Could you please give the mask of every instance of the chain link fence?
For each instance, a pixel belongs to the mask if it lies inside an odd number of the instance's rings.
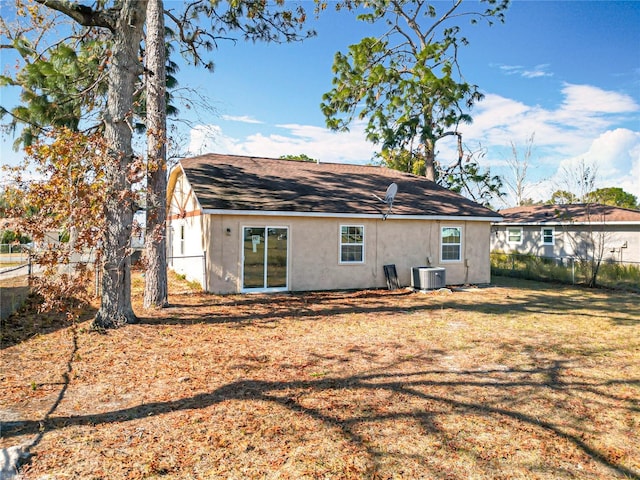
[[[17,310],[24,302],[31,291],[31,286],[32,266],[30,260],[28,246],[20,244],[0,244],[0,320],[4,320]]]
[[[543,281],[552,281],[570,284],[588,284],[592,270],[591,262],[573,257],[543,257],[527,254],[492,252],[490,256],[491,260],[491,275],[515,277]],[[640,262],[621,262],[608,259],[602,261],[598,269],[596,281],[596,286],[640,292]]]
[[[14,244],[0,244],[0,320],[5,320],[22,306],[31,292],[34,278],[43,272],[43,268],[33,261],[27,246]],[[71,273],[79,265],[84,265],[95,272],[95,291],[98,296],[101,279],[101,269],[97,267],[99,260],[94,253],[77,253],[73,261],[58,265],[58,273]]]

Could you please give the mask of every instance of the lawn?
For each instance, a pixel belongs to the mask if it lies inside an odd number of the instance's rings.
[[[173,282],[170,308],[148,314],[137,307],[142,323],[101,334],[89,331],[86,319],[74,329],[52,316],[25,315],[9,320],[3,330],[0,417],[3,421],[1,447],[31,443],[32,461],[23,468],[24,479],[487,479],[640,478],[640,298],[637,294],[585,289],[497,277],[492,287],[420,293],[399,290],[236,296],[204,295]]]

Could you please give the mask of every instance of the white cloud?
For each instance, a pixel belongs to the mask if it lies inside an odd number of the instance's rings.
[[[567,115],[602,114],[618,114],[634,112],[638,111],[640,108],[630,96],[616,92],[608,91],[593,86],[585,85],[578,85],[565,84],[561,92],[566,96],[559,113],[567,113]]]
[[[190,141],[188,150],[190,155],[199,155],[212,152],[221,153],[232,153],[238,146],[238,140],[232,138],[224,135],[220,127],[216,125],[199,125],[191,129],[190,134]]]
[[[528,68],[520,65],[500,65],[499,68],[504,74],[509,75],[518,75],[525,78],[529,78],[550,77],[554,74],[547,71],[549,64],[539,64],[532,68]]]
[[[366,141],[363,123],[355,123],[349,132],[333,132],[323,127],[294,124],[285,124],[276,126],[283,130],[282,134],[265,134],[258,132],[241,139],[230,137],[225,134],[218,125],[199,126],[191,130],[191,138],[189,150],[192,154],[200,154],[210,152],[269,157],[277,158],[283,155],[291,155],[304,154],[308,156],[325,162],[346,163],[368,163],[374,155],[375,149],[371,143]]]
[[[242,116],[222,115],[221,119],[228,121],[232,121],[250,124],[263,124],[264,122],[258,120],[246,115]]]
[[[465,141],[472,146],[480,143],[489,151],[482,164],[496,168],[495,172],[507,175],[505,160],[511,157],[510,142],[523,147],[531,134],[535,132],[534,149],[529,172],[532,196],[537,200],[546,200],[553,191],[559,187],[557,179],[563,168],[583,160],[588,164],[592,163],[598,167],[598,187],[618,186],[640,198],[640,139],[640,131],[620,127],[624,121],[630,119],[640,111],[640,107],[630,96],[587,85],[575,85],[565,84],[560,92],[565,96],[558,108],[544,108],[539,105],[530,105],[494,94],[488,94],[472,113],[475,122],[462,128]],[[441,158],[455,158],[454,145],[439,145]]]
[[[522,72],[522,76],[526,78],[532,78],[549,77],[553,76],[553,73],[547,72],[548,64],[536,65],[533,69],[524,69]]]
[[[635,132],[627,129],[620,128],[612,130],[608,130],[593,140],[588,149],[576,156],[563,160],[559,163],[558,170],[566,169],[570,171],[574,170],[581,160],[587,165],[592,165],[596,168],[595,181],[595,188],[612,187],[619,187],[640,199],[640,132]]]
[[[491,166],[493,174],[506,174],[505,160],[510,157],[510,142],[524,148],[528,138],[535,132],[534,149],[530,167],[531,195],[536,200],[546,200],[557,186],[557,178],[563,167],[581,160],[598,165],[599,186],[619,186],[640,199],[640,131],[623,128],[624,122],[637,117],[640,107],[630,96],[587,85],[566,84],[562,87],[563,101],[555,108],[527,104],[489,92],[472,113],[474,122],[461,128],[465,143],[473,148],[480,144],[487,149],[487,156],[481,160],[482,165]],[[191,150],[194,154],[213,152],[272,157],[293,154],[304,154],[325,162],[368,163],[372,158],[377,148],[365,139],[364,122],[353,123],[350,133],[335,133],[323,127],[297,124],[283,124],[275,126],[281,131],[267,134],[258,129],[244,138],[229,136],[217,125],[201,126],[191,131]],[[444,162],[456,158],[455,142],[438,142],[438,158]]]
[[[501,70],[506,74],[509,75],[517,74],[519,72],[523,69],[523,67],[519,65],[500,65],[499,68]]]

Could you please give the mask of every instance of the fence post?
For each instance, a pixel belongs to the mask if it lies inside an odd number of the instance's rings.
[[[28,255],[28,286],[31,287],[32,285],[32,262],[31,253],[29,250]]]
[[[203,281],[202,283],[203,289],[206,293],[208,291],[207,278],[207,272],[206,255],[206,251],[204,251],[203,256]]]
[[[571,258],[572,274],[572,284],[575,285],[575,260],[572,256]]]

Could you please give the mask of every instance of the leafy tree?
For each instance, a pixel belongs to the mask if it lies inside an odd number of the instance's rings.
[[[167,31],[171,38],[181,46],[181,55],[197,66],[203,66],[210,71],[214,71],[214,63],[206,57],[206,54],[218,48],[221,41],[237,42],[239,36],[245,40],[277,43],[298,41],[316,35],[313,30],[303,31],[306,20],[306,13],[302,4],[290,9],[284,0],[276,0],[270,4],[264,1],[248,0],[241,0],[225,2],[213,1],[192,0],[184,3],[181,11],[170,9],[164,11],[168,26]]]
[[[280,158],[282,159],[298,161],[313,163],[318,163],[318,160],[314,159],[310,157],[305,154],[299,154],[297,155],[282,155]]]
[[[43,308],[60,308],[71,296],[88,301],[87,283],[91,273],[88,267],[92,261],[86,256],[91,252],[96,253],[106,226],[105,213],[105,197],[108,193],[106,172],[108,167],[104,160],[108,151],[104,137],[99,134],[86,135],[67,128],[62,128],[37,139],[25,148],[26,156],[24,163],[9,172],[14,179],[5,212],[16,219],[19,232],[28,232],[37,246],[32,252],[32,260],[45,270],[35,280],[35,287],[44,299]],[[64,232],[65,241],[51,238],[51,232]],[[35,179],[24,178],[22,173],[34,170]]]
[[[84,112],[99,113],[104,138],[109,148],[104,151],[104,208],[101,216],[109,227],[104,229],[102,244],[104,259],[101,305],[93,324],[99,327],[111,327],[136,321],[131,305],[129,243],[133,214],[132,178],[130,174],[136,167],[132,146],[132,116],[136,87],[142,68],[138,56],[145,16],[146,0],[121,0],[107,6],[107,2],[98,2],[94,8],[60,0],[36,0],[36,4],[26,7],[18,0],[15,5],[18,18],[29,19],[31,23],[24,27],[26,21],[14,28],[2,32],[21,55],[26,66],[23,71],[26,77],[15,76],[23,87],[24,118],[14,113],[13,119],[27,124],[25,141],[29,144],[42,126],[78,128],[81,107],[90,106]],[[32,85],[41,86],[41,94],[29,90]],[[61,39],[55,27],[68,34]],[[93,108],[93,99],[101,104],[101,108]],[[66,18],[69,23],[62,27],[60,18]],[[52,55],[57,49],[61,51],[59,55]],[[49,83],[49,73],[53,81]]]
[[[380,37],[365,37],[357,44],[350,46],[347,55],[339,52],[335,55],[333,67],[333,89],[324,95],[321,106],[328,127],[334,130],[346,130],[354,118],[369,118],[366,130],[367,138],[375,144],[381,144],[383,151],[406,151],[413,158],[412,165],[423,162],[426,177],[436,181],[436,142],[448,136],[462,137],[458,125],[471,122],[471,118],[467,111],[483,97],[477,86],[466,82],[460,72],[457,53],[459,47],[468,43],[456,21],[466,16],[473,24],[485,19],[491,25],[495,20],[503,21],[508,0],[489,0],[485,2],[486,8],[481,11],[464,11],[461,0],[455,0],[438,13],[437,8],[423,0],[404,2],[393,0],[352,0],[340,5],[359,11],[358,19],[370,23],[384,23],[387,29]]]
[[[521,201],[520,206],[527,206],[544,205],[544,202],[540,201],[535,201],[531,198],[526,198]]]
[[[407,150],[401,150],[397,151],[391,150],[383,150],[379,156],[381,160],[380,163],[385,166],[392,169],[420,176],[425,176],[426,169],[424,159],[420,157],[417,157]]]
[[[91,30],[83,29],[60,42],[52,49],[32,47],[19,49],[24,65],[14,78],[4,76],[4,84],[20,86],[23,104],[5,112],[11,116],[11,124],[14,130],[19,123],[25,125],[16,143],[28,145],[51,128],[67,127],[77,130],[81,125],[84,131],[104,132],[104,124],[96,112],[105,108],[107,85],[106,67],[109,61],[110,37]],[[167,114],[176,115],[177,109],[169,103],[171,96],[166,87],[175,87],[175,63],[169,62],[151,82],[146,82],[145,88],[136,87],[133,106],[134,115],[129,116],[128,121],[135,132],[143,132],[146,126],[147,93],[153,85],[162,82],[163,108]],[[152,250],[159,255],[149,262],[145,284],[155,281],[154,286],[157,290],[158,304],[166,304],[166,267],[165,250],[161,244]],[[152,185],[161,193],[157,195],[148,194],[147,204],[156,199],[164,199],[166,169],[163,162],[157,167],[158,161],[151,161],[145,167],[149,177],[146,182],[147,186]],[[159,235],[155,216],[151,214],[151,221],[146,223],[155,234],[146,235],[147,243],[164,242],[164,235]],[[164,51],[166,47],[164,25],[158,28],[159,45]],[[162,136],[166,128],[155,128],[156,122],[151,129]],[[154,29],[147,26],[148,36],[153,37]],[[164,211],[164,207],[152,209],[153,213]],[[166,137],[155,143],[165,146]],[[145,288],[145,301],[149,298],[149,289]],[[145,47],[150,50],[150,43],[147,37]],[[134,176],[131,180],[138,180],[141,176]],[[159,219],[163,229],[165,222]]]
[[[639,208],[637,197],[629,193],[618,187],[608,187],[597,189],[587,194],[587,198],[588,202],[621,207],[624,208],[635,209]]]
[[[483,170],[475,159],[470,159],[467,161],[457,163],[441,170],[441,177],[438,178],[438,183],[447,188],[463,195],[485,206],[489,207],[492,200],[503,195],[501,190],[502,186],[502,178],[496,175],[492,175],[489,169]]]
[[[579,203],[578,197],[572,193],[568,191],[564,190],[556,190],[551,196],[550,200],[545,203],[550,204],[558,204],[558,205]]]
[[[31,238],[25,235],[18,233],[11,229],[7,229],[2,231],[0,237],[0,244],[3,245],[15,243],[24,244],[31,242]]]
[[[25,65],[14,78],[4,75],[0,77],[0,86],[21,86],[20,104],[10,111],[0,107],[0,115],[11,117],[10,126],[14,131],[19,123],[24,126],[14,145],[29,145],[49,127],[66,127],[77,131],[81,121],[87,118],[88,112],[92,110],[96,111],[105,107],[106,81],[105,67],[103,60],[106,53],[105,44],[97,38],[85,39],[74,38],[51,47],[44,52],[40,52],[37,44],[32,44],[25,38],[14,41]],[[99,119],[94,119],[95,124],[99,124]]]
[[[502,196],[502,179],[496,175],[492,175],[489,169],[483,170],[476,159],[485,155],[485,150],[481,148],[473,152],[469,151],[464,152],[460,138],[458,161],[449,165],[443,166],[436,162],[436,182],[441,185],[486,206],[494,199]],[[423,158],[414,156],[409,151],[403,150],[397,151],[383,150],[380,155],[381,159],[380,163],[386,167],[420,176],[425,176],[426,165]]]

